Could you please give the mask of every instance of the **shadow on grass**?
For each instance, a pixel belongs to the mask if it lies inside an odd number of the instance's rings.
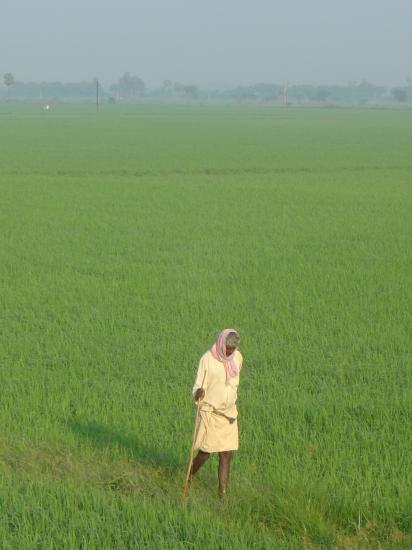
[[[124,433],[103,424],[97,422],[77,419],[68,419],[63,422],[67,426],[77,435],[86,440],[93,443],[94,446],[101,449],[107,449],[113,447],[117,447],[124,450],[129,458],[156,468],[160,468],[171,473],[181,470],[185,467],[178,458],[169,449],[162,452],[152,447],[142,444],[137,436]]]

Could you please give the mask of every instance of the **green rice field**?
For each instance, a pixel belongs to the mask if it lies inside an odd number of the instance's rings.
[[[412,545],[412,470],[411,466],[412,372],[411,341],[412,313],[412,110],[318,109],[230,106],[192,106],[107,105],[97,114],[90,105],[55,105],[45,114],[39,105],[2,104],[0,111],[0,549],[236,549],[365,548],[410,549]],[[230,494],[224,503],[217,498],[216,458],[212,458],[196,476],[187,503],[181,498],[195,415],[191,392],[199,358],[211,345],[219,329],[232,325],[241,333],[244,361],[239,392],[240,447],[232,463]]]

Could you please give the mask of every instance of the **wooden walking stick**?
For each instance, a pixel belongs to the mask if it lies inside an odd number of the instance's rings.
[[[187,497],[189,492],[191,472],[192,468],[194,449],[197,434],[198,430],[198,425],[200,410],[200,404],[201,400],[199,399],[196,403],[197,406],[196,409],[195,421],[191,448],[190,452],[190,456],[187,470],[186,475],[183,495],[183,499]],[[205,372],[203,379],[202,384],[200,389],[203,389],[203,385],[205,380],[206,374]]]

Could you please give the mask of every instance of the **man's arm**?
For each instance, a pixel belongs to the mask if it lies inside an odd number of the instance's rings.
[[[198,369],[194,386],[193,385],[192,394],[196,401],[203,399],[207,383],[207,371],[206,362],[203,357],[202,357],[199,363]]]

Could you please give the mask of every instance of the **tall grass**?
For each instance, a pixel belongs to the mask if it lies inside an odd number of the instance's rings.
[[[351,110],[290,110],[210,108],[111,107],[97,117],[84,107],[57,106],[48,114],[8,104],[0,108],[0,218],[1,230],[0,263],[0,466],[2,470],[0,536],[5,548],[120,548],[135,547],[205,548],[394,547],[411,546],[410,445],[411,393],[410,327],[411,323],[411,113]],[[207,464],[194,483],[188,507],[181,504],[180,495],[194,416],[189,395],[198,360],[220,328],[229,324],[240,329],[245,362],[239,395],[241,445],[233,464],[230,502],[223,505],[216,501],[215,460]]]

